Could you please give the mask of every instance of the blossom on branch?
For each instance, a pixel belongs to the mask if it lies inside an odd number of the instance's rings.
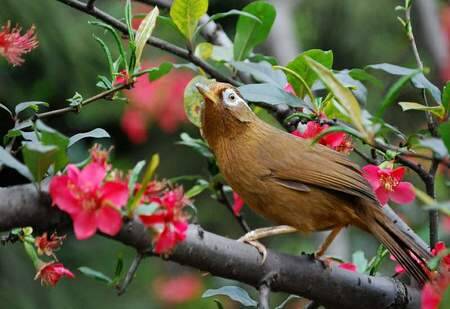
[[[58,250],[62,245],[63,241],[66,237],[65,235],[61,236],[57,236],[57,233],[52,233],[49,238],[46,231],[41,236],[37,236],[35,239],[35,245],[37,249],[38,254],[41,255],[53,256],[54,255],[54,251]]]
[[[140,215],[140,218],[143,224],[155,230],[157,234],[154,239],[155,244],[154,251],[159,254],[169,253],[177,244],[185,239],[188,226],[187,218],[183,212],[184,206],[188,203],[188,199],[184,195],[182,188],[177,188],[166,192],[160,197],[155,197],[152,201],[159,204],[159,208],[152,215]]]
[[[385,205],[391,198],[395,203],[402,204],[408,204],[413,202],[415,198],[415,192],[413,186],[410,182],[404,182],[402,181],[405,171],[405,167],[399,167],[394,169],[390,168],[381,168],[375,165],[370,164],[362,167],[362,174],[371,186],[377,198],[381,205]]]
[[[62,277],[73,278],[75,277],[73,273],[69,270],[65,268],[63,264],[52,261],[48,263],[43,263],[38,270],[34,280],[40,279],[42,285],[49,285],[54,287]]]
[[[235,192],[233,192],[233,202],[232,209],[234,213],[236,216],[240,214],[240,212],[243,207],[245,203],[243,199]]]
[[[70,164],[67,168],[67,174],[53,177],[50,184],[49,192],[52,198],[53,203],[70,215],[73,221],[75,236],[80,240],[89,238],[95,234],[97,229],[106,234],[112,236],[116,235],[119,231],[122,225],[122,216],[120,210],[128,200],[128,184],[120,180],[112,181],[105,181],[105,177],[107,172],[105,165],[97,162],[91,162],[80,171],[75,165]]]
[[[35,33],[35,27],[33,26],[23,35],[20,34],[22,28],[18,26],[11,28],[11,24],[9,20],[6,25],[2,26],[0,33],[0,55],[6,58],[7,61],[14,66],[20,65],[24,62],[23,55],[29,52],[38,46],[38,42]]]

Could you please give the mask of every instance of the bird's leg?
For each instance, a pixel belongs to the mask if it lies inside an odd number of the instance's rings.
[[[279,226],[269,227],[256,229],[249,232],[245,234],[245,235],[238,239],[238,241],[247,243],[255,247],[259,251],[262,256],[262,262],[263,264],[267,256],[267,250],[264,245],[256,240],[264,238],[271,236],[290,233],[299,231],[295,228],[287,225],[281,225]]]
[[[326,238],[320,246],[318,250],[316,252],[315,250],[314,256],[317,258],[321,257],[326,251],[342,229],[344,227],[340,226],[335,228],[327,235],[327,237]]]

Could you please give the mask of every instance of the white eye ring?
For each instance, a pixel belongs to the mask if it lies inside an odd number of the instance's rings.
[[[242,99],[239,98],[239,97],[233,89],[226,89],[223,93],[223,100],[226,105],[231,106],[237,106]]]

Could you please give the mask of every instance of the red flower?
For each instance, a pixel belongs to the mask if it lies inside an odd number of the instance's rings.
[[[436,256],[443,252],[447,249],[445,243],[442,241],[440,241],[436,243],[434,248],[432,249],[431,254],[434,256]],[[444,267],[445,266],[450,267],[450,253],[448,253],[448,254],[442,257],[441,264],[442,262]]]
[[[62,263],[52,262],[42,264],[37,273],[34,280],[40,278],[42,285],[49,285],[54,287],[62,277],[73,278],[75,277],[73,273],[70,270],[66,269]]]
[[[149,81],[148,76],[144,75],[137,78],[132,89],[124,91],[129,100],[129,104],[124,112],[122,120],[122,128],[133,143],[142,143],[146,141],[147,137],[147,128],[151,122],[157,122],[160,128],[167,133],[172,133],[177,129],[179,125],[187,120],[183,105],[184,89],[188,83],[192,78],[192,74],[185,71],[174,70],[168,74],[154,81]],[[147,62],[141,69],[153,67],[160,63],[151,63]]]
[[[349,271],[356,272],[357,270],[357,268],[355,264],[350,262],[346,262],[344,263],[340,263],[338,267]]]
[[[9,20],[2,28],[0,34],[0,55],[4,56],[8,62],[14,66],[20,65],[24,62],[23,55],[29,52],[38,46],[38,42],[35,33],[35,28],[33,25],[23,36],[20,33],[22,29],[18,26],[12,28]]]
[[[162,301],[167,304],[174,305],[179,305],[185,303],[189,301],[197,298],[200,294],[202,290],[202,283],[201,279],[197,276],[192,274],[185,274],[172,278],[157,278],[153,283],[153,289],[157,297]]]
[[[295,96],[296,94],[291,84],[290,83],[286,83],[286,84],[283,89],[288,93],[289,93]]]
[[[435,290],[435,289],[431,283],[426,283],[422,291],[421,308],[424,309],[438,309],[441,298],[442,297],[439,292]]]
[[[319,143],[328,147],[334,150],[348,154],[352,149],[352,145],[351,140],[349,136],[343,132],[334,132],[327,134],[320,139]],[[322,125],[315,121],[308,121],[304,130],[301,131],[298,129],[292,132],[292,134],[298,137],[306,139],[312,139],[330,127],[326,124]]]
[[[233,204],[232,208],[235,215],[237,216],[239,215],[241,210],[245,203],[244,201],[237,193],[233,192]]]
[[[153,202],[160,203],[161,199],[160,200],[160,195],[164,190],[167,186],[165,182],[157,181],[155,180],[148,183],[141,200],[142,205],[143,204],[149,204]],[[135,187],[135,194],[140,190],[141,186],[141,184],[137,183]]]
[[[104,181],[106,174],[106,167],[96,162],[91,162],[80,171],[76,166],[69,164],[67,170],[67,175],[55,176],[51,181],[49,190],[54,204],[70,215],[73,221],[75,234],[78,239],[86,239],[94,235],[97,229],[106,234],[112,236],[118,233],[122,224],[120,209],[127,201],[128,197],[128,187],[126,183],[122,181]]]
[[[372,187],[376,195],[379,202],[384,206],[390,199],[399,204],[408,204],[414,201],[415,197],[415,192],[411,183],[402,181],[405,171],[405,167],[399,167],[395,169],[387,168],[383,169],[375,165],[369,164],[362,168],[363,175]]]
[[[107,163],[109,161],[109,157],[111,149],[111,148],[107,150],[103,149],[101,145],[97,144],[94,144],[90,151],[91,161],[99,164],[103,166],[107,169],[111,168],[110,167]]]
[[[127,83],[130,77],[129,76],[127,71],[125,70],[121,70],[116,77],[113,82],[113,86],[117,86],[118,85]]]
[[[66,236],[59,236],[58,237],[56,233],[53,233],[49,238],[46,231],[42,235],[35,238],[35,245],[37,249],[39,255],[43,255],[44,254],[48,256],[52,256],[54,254],[53,252],[60,248]]]
[[[156,230],[158,234],[154,239],[155,245],[154,251],[159,254],[167,253],[175,247],[175,245],[182,241],[186,238],[186,233],[188,226],[187,219],[184,215],[182,210],[188,201],[184,196],[182,188],[178,188],[164,193],[162,197],[159,200],[155,199],[155,202],[159,202],[160,207],[154,214],[148,215],[141,215],[140,218],[143,224]]]

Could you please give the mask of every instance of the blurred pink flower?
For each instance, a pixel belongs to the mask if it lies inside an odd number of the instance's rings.
[[[157,297],[163,302],[167,304],[173,305],[177,305],[182,304],[194,299],[198,298],[203,289],[203,284],[201,279],[197,275],[189,274],[184,274],[176,277],[170,278],[165,278],[161,277],[154,280],[153,285],[153,289]]]
[[[291,84],[289,83],[288,83],[284,86],[283,90],[284,88],[284,92],[285,91],[295,96],[296,94]]]
[[[355,264],[350,262],[346,262],[344,263],[340,263],[338,267],[349,271],[356,272],[357,270],[357,268]]]
[[[24,62],[23,55],[29,52],[38,46],[38,42],[35,33],[35,27],[33,26],[23,35],[20,34],[22,28],[16,25],[14,28],[11,28],[11,24],[9,20],[2,28],[0,32],[0,55],[6,58],[7,61],[14,66],[20,65]]]
[[[144,75],[138,77],[132,89],[124,91],[129,100],[129,104],[125,110],[122,120],[122,127],[133,143],[143,143],[147,138],[147,133],[148,127],[151,122],[157,122],[160,128],[166,133],[172,133],[177,129],[179,125],[187,120],[184,110],[183,103],[184,90],[189,81],[192,79],[192,74],[185,71],[174,71],[154,81],[149,81],[148,76]],[[142,69],[158,66],[158,63],[145,62]]]
[[[237,193],[233,192],[233,203],[232,208],[235,215],[239,215],[241,210],[243,207],[245,203],[244,201]]]

